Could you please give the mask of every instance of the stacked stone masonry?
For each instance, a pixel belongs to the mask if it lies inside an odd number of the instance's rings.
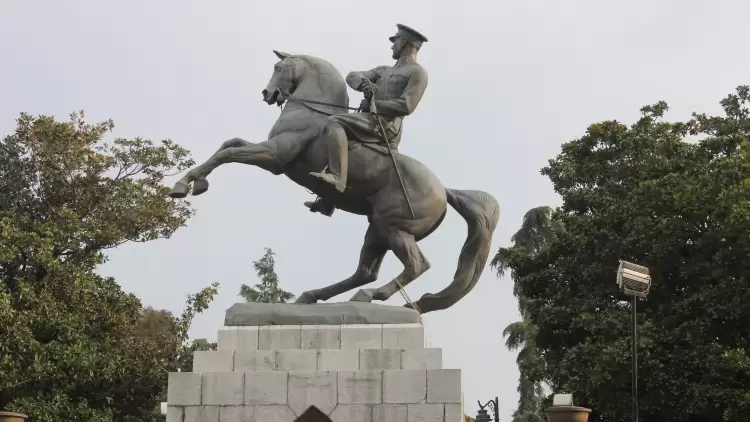
[[[419,324],[393,324],[387,325],[294,326],[225,327],[219,331],[218,351],[195,352],[193,373],[170,373],[167,422],[292,422],[311,406],[315,406],[336,422],[461,422],[461,370],[442,368],[442,351],[438,348],[425,348],[423,326]]]

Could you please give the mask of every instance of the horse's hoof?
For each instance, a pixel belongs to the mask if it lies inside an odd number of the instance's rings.
[[[178,181],[173,187],[169,193],[169,196],[176,199],[185,198],[190,191],[190,184],[180,181]]]
[[[373,291],[369,289],[361,289],[350,299],[350,301],[363,302],[372,302],[373,300]]]
[[[301,294],[295,302],[295,303],[304,304],[312,304],[317,303],[317,299],[314,296],[310,291],[306,291]]]
[[[193,182],[193,186],[192,193],[193,196],[197,196],[207,191],[209,187],[209,182],[205,179],[198,179]]]

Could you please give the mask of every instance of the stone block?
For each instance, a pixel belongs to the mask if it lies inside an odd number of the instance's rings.
[[[194,352],[193,361],[193,368],[192,372],[196,373],[205,372],[233,372],[234,355],[234,351],[228,350],[217,351],[198,351]]]
[[[407,349],[402,352],[401,359],[402,369],[442,369],[442,348],[419,348],[417,349]]]
[[[437,370],[427,370],[427,403],[461,403],[461,371],[458,369],[437,369]]]
[[[236,351],[234,357],[234,371],[239,372],[262,371],[272,371],[276,369],[276,351],[272,350],[251,350],[247,351]]]
[[[382,371],[340,371],[338,374],[338,404],[377,404],[382,403]]]
[[[372,408],[367,405],[340,405],[335,408],[330,417],[332,422],[372,422]]]
[[[227,406],[220,408],[219,417],[219,422],[254,422],[254,406]]]
[[[265,406],[254,406],[254,421],[261,422],[294,422],[296,418],[294,414],[287,405],[269,405]]]
[[[202,394],[202,404],[207,405],[243,405],[244,373],[240,372],[226,372],[224,373],[203,373]]]
[[[184,408],[176,406],[168,406],[167,411],[166,418],[166,422],[184,422]]]
[[[245,382],[244,405],[287,405],[288,372],[245,372]]]
[[[355,349],[338,349],[334,350],[326,349],[321,349],[318,354],[318,363],[317,368],[321,371],[327,371],[331,370],[336,371],[357,371],[360,367],[359,363],[360,355],[359,350]]]
[[[247,327],[224,327],[220,329],[218,333],[217,348],[220,351],[227,351],[258,350],[258,337],[259,327],[255,326],[249,326]]]
[[[318,355],[317,350],[278,350],[276,354],[276,369],[280,371],[287,371],[304,370],[315,371],[317,368],[317,361]]]
[[[263,326],[259,327],[258,338],[258,349],[264,350],[301,349],[301,325],[276,325],[274,326]]]
[[[337,376],[335,372],[313,372],[306,371],[302,372],[290,372],[288,384],[288,404],[297,417],[311,406],[315,406],[322,412],[328,415],[337,406]]]
[[[340,349],[341,345],[340,335],[341,333],[341,325],[303,325],[301,328],[301,349]]]
[[[421,323],[420,313],[411,308],[373,303],[347,301],[338,303],[319,303],[314,305],[291,303],[237,303],[227,310],[225,316],[225,326],[303,325],[361,324],[385,324],[408,323]]]
[[[360,352],[360,370],[388,370],[401,369],[401,359],[402,349],[362,349]]]
[[[408,405],[400,404],[381,404],[373,407],[373,422],[407,422],[408,409]]]
[[[383,325],[377,324],[356,324],[352,325],[341,325],[341,349],[378,349],[382,348],[382,341]]]
[[[462,405],[460,404],[445,404],[445,417],[444,422],[463,422]]]
[[[383,339],[382,348],[387,349],[411,349],[424,348],[425,341],[423,324],[383,324]]]
[[[444,406],[441,404],[410,404],[408,407],[408,411],[407,422],[444,422]]]
[[[168,378],[168,405],[175,406],[195,406],[201,404],[201,386],[202,374],[198,373],[179,372],[175,373],[169,373]]]
[[[184,408],[184,422],[219,422],[219,406],[207,406],[203,405],[201,406],[190,406]]]
[[[388,370],[383,372],[383,403],[409,404],[424,403],[426,399],[426,370]]]

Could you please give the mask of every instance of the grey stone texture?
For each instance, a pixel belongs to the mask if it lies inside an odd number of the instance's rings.
[[[201,390],[202,374],[198,373],[190,373],[183,372],[179,373],[169,373],[168,380],[168,404],[176,406],[185,405],[198,405],[201,401]]]
[[[225,407],[220,407],[219,418],[218,422],[254,422],[254,406],[227,406]]]
[[[202,386],[202,399],[201,404],[208,405],[243,405],[244,377],[245,373],[237,372],[223,372],[221,373],[203,373]]]
[[[320,349],[415,349],[424,348],[424,327],[418,322],[408,324],[348,324],[319,326],[297,325],[288,325],[245,327],[223,327],[219,332],[218,351],[226,351],[301,349],[311,350]]]
[[[412,403],[424,403],[426,399],[427,383],[425,370],[387,370],[383,372],[383,403],[407,404]]]
[[[338,371],[338,402],[342,404],[373,404],[382,403],[382,388],[383,384],[382,377],[382,371]]]
[[[409,404],[407,412],[407,422],[421,422],[444,421],[444,404]]]
[[[219,420],[219,416],[220,408],[217,406],[194,406],[190,407],[184,407],[184,422],[205,422],[209,421],[213,422]]]
[[[408,406],[400,404],[381,404],[373,407],[373,422],[407,422]]]
[[[244,404],[249,405],[274,405],[287,403],[288,381],[288,372],[247,372],[245,376]]]
[[[367,405],[338,405],[330,416],[332,422],[372,422],[372,408]]]
[[[308,325],[374,324],[388,324],[421,323],[421,318],[418,312],[410,308],[362,302],[344,302],[339,303],[304,304],[288,303],[236,303],[227,310],[225,316],[225,326]]]
[[[217,344],[218,350],[231,350],[235,351],[250,350],[258,350],[258,338],[259,326],[250,326],[248,327],[225,327],[219,330]]]
[[[168,390],[168,422],[235,422],[292,422],[311,406],[315,406],[336,422],[459,422],[461,418],[461,372],[455,369],[442,369],[442,349],[424,346],[424,328],[421,323],[397,324],[280,325],[268,326],[224,327],[219,332],[219,350],[195,352],[193,373],[170,373]]]
[[[437,369],[437,370],[427,370],[427,403],[461,403],[461,371],[457,369]]]
[[[289,372],[288,395],[288,403],[293,412],[298,416],[311,406],[315,406],[321,411],[327,415],[331,413],[338,403],[337,395],[337,374],[334,372],[321,372],[306,371],[302,372]]]

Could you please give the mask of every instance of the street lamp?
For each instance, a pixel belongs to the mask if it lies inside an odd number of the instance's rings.
[[[498,397],[494,398],[496,399],[490,401],[483,405],[478,400],[478,404],[480,408],[475,419],[475,422],[491,422],[489,421],[499,422],[499,414]],[[489,416],[487,412],[486,407],[490,407],[494,415],[494,420]]]
[[[638,422],[637,362],[637,322],[636,305],[638,297],[646,298],[650,290],[651,280],[649,268],[621,260],[617,272],[617,284],[627,296],[631,296],[632,300],[632,319],[631,330],[632,352],[632,401],[633,421]]]

